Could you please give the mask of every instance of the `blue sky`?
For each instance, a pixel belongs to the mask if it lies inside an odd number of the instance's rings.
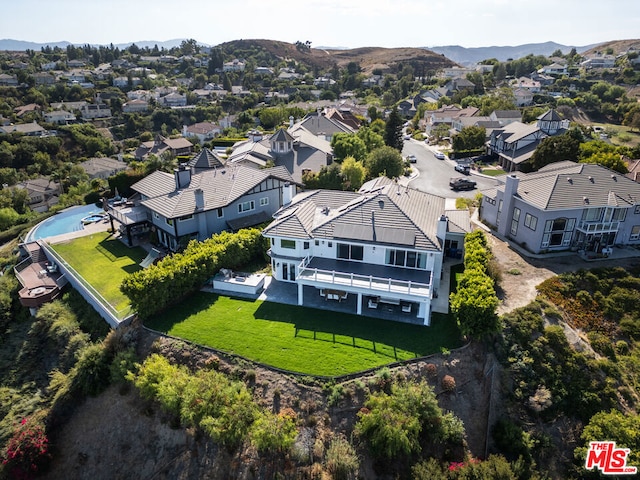
[[[566,45],[581,46],[613,40],[640,38],[640,1],[636,0],[443,0],[224,0],[107,0],[1,0],[0,17],[0,38],[40,42],[68,41],[80,44],[88,43],[103,44],[150,40],[161,41],[179,38],[193,38],[201,43],[216,45],[230,40],[262,38],[290,42],[310,40],[313,46],[354,47],[372,46],[391,47],[411,47],[453,45],[468,47],[515,45],[553,41]]]

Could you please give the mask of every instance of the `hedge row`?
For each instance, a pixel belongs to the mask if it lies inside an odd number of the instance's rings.
[[[450,299],[451,310],[458,323],[462,334],[474,338],[481,338],[496,332],[500,330],[500,322],[496,312],[499,301],[496,295],[493,279],[488,275],[488,266],[492,255],[484,233],[479,230],[466,235],[465,240],[465,253],[464,260],[465,270],[459,282],[457,291],[451,294]]]
[[[245,229],[235,233],[222,232],[202,242],[192,241],[183,252],[166,257],[155,265],[127,276],[120,287],[122,292],[128,297],[133,308],[141,318],[147,318],[195,291],[199,290],[206,280],[222,268],[234,269],[247,264],[264,252],[264,240],[259,229]]]

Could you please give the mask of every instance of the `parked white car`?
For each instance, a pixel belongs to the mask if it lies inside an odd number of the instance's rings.
[[[440,160],[444,160],[446,157],[443,153],[438,151],[434,153],[435,158]]]

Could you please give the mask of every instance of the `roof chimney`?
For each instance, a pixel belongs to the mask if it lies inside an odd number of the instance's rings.
[[[176,186],[176,190],[183,188],[188,187],[191,179],[191,171],[186,164],[181,164],[176,168],[174,168],[174,175]]]
[[[194,191],[195,201],[196,211],[203,211],[204,209],[204,194],[203,189],[199,188]]]

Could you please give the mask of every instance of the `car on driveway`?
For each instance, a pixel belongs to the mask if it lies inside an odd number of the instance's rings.
[[[406,157],[406,160],[411,163],[416,163],[417,161],[417,160],[416,156],[411,154]]]
[[[440,160],[444,160],[446,157],[443,153],[438,151],[434,153],[435,158]]]
[[[458,172],[468,175],[470,174],[470,166],[467,164],[460,163],[456,163],[456,166],[455,164],[454,169]]]
[[[472,190],[476,188],[476,182],[463,177],[459,177],[455,178],[451,178],[449,184],[451,189],[455,191],[462,190]]]

